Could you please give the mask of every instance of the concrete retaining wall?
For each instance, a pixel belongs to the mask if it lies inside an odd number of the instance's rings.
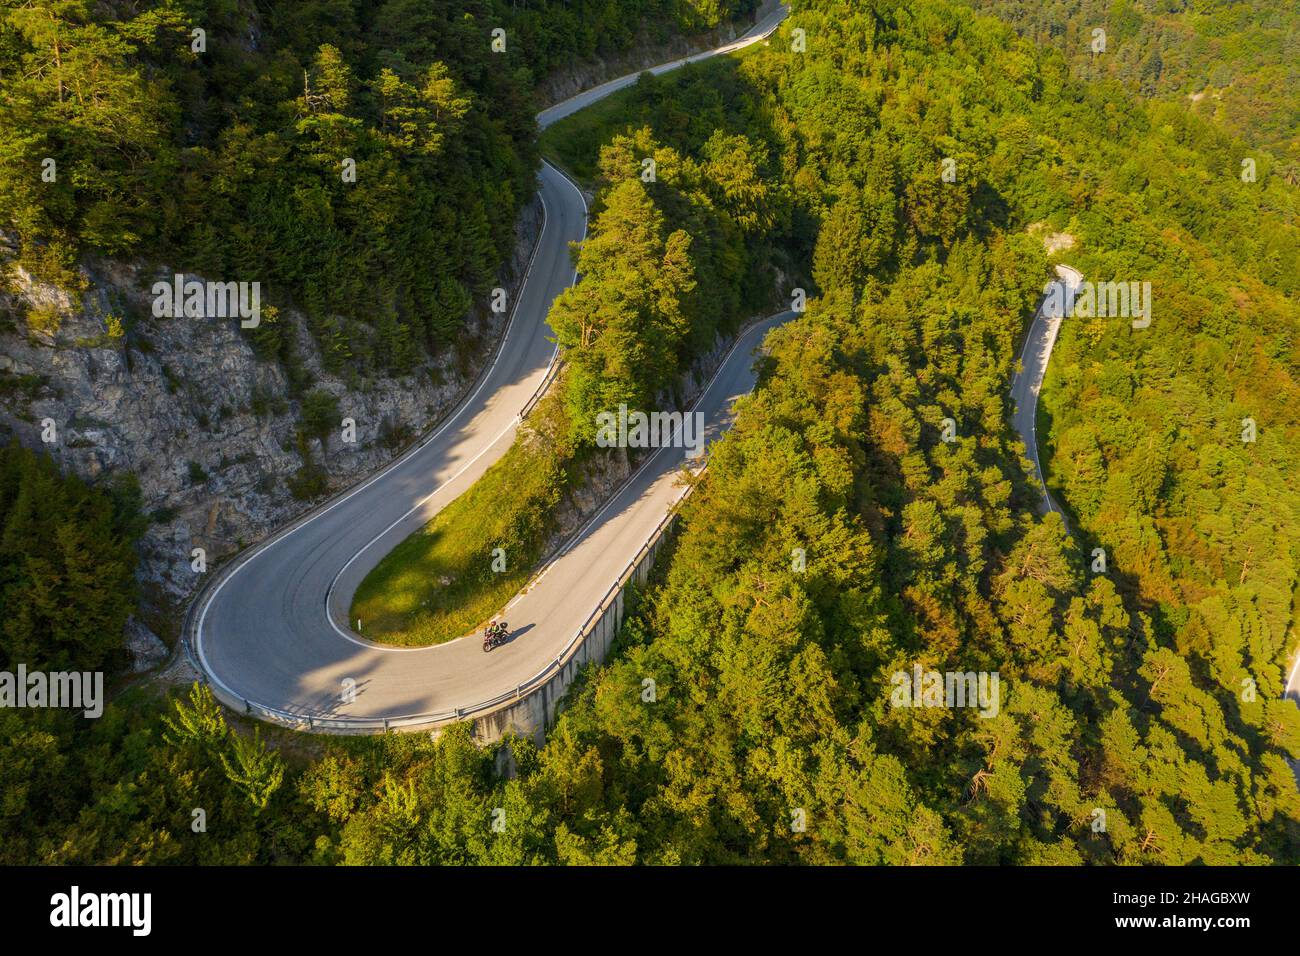
[[[554,723],[560,702],[582,666],[590,662],[602,663],[624,619],[627,590],[631,585],[644,586],[674,521],[670,519],[662,524],[621,579],[619,584],[596,611],[562,664],[543,682],[524,694],[517,702],[509,703],[474,718],[473,736],[482,744],[495,742],[511,731],[522,736],[530,736],[540,743],[546,730]]]

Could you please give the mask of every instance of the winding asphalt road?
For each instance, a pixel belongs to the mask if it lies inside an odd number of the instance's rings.
[[[1082,281],[1082,275],[1071,267],[1058,264],[1055,268],[1058,278],[1048,285],[1050,292],[1053,285],[1060,287],[1056,296],[1048,295],[1040,305],[1029,328],[1021,356],[1021,370],[1013,376],[1011,391],[1014,404],[1013,426],[1021,437],[1039,480],[1043,498],[1040,509],[1044,513],[1050,511],[1059,513],[1064,521],[1066,516],[1052,498],[1045,483],[1036,436],[1036,416],[1037,404],[1047,367],[1062,321]],[[1054,304],[1064,304],[1066,309],[1054,308]]]
[[[476,634],[430,648],[389,648],[373,644],[350,628],[346,616],[355,587],[388,551],[462,493],[513,443],[521,411],[544,383],[556,352],[546,318],[553,299],[576,279],[567,249],[586,235],[586,204],[577,187],[555,168],[544,163],[538,184],[546,220],[498,355],[477,387],[446,423],[379,474],[238,558],[202,597],[195,609],[192,645],[201,668],[219,692],[279,715],[361,723],[464,711],[524,684],[558,656],[685,490],[677,477],[684,462],[682,449],[661,449],[507,608],[513,628],[510,643],[485,656]],[[695,405],[704,418],[710,442],[730,425],[734,400],[753,389],[752,355],[768,330],[789,318],[788,314],[763,320],[743,334]],[[635,73],[587,91],[538,115],[543,128],[635,81]],[[778,5],[737,42],[655,68],[661,72],[761,40],[778,26],[786,11]]]
[[[1298,650],[1284,691],[1284,697],[1300,707],[1300,650]],[[1300,788],[1300,760],[1290,762],[1291,766],[1298,788]]]

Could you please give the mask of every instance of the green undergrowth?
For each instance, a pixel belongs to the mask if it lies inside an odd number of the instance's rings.
[[[446,642],[474,630],[496,613],[523,587],[540,560],[554,524],[553,514],[567,483],[569,454],[552,437],[565,434],[562,404],[553,397],[541,403],[520,439],[476,483],[420,530],[403,541],[363,580],[353,599],[349,619],[362,622],[362,634],[369,639],[401,646],[426,646]]]

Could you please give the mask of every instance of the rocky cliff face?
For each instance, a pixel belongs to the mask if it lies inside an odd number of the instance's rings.
[[[154,272],[119,263],[92,263],[82,266],[88,292],[78,297],[38,282],[10,262],[8,288],[0,296],[0,434],[11,433],[27,446],[44,448],[66,468],[92,481],[107,472],[130,471],[138,477],[146,510],[155,517],[141,544],[140,574],[146,597],[144,616],[153,629],[173,637],[180,621],[176,610],[202,577],[192,569],[193,549],[203,548],[209,566],[270,533],[311,506],[291,496],[287,482],[303,464],[295,439],[300,412],[279,364],[258,359],[235,319],[149,318],[123,323],[121,312],[150,316]],[[505,318],[484,309],[467,317],[471,361],[459,362],[450,354],[431,359],[408,377],[350,384],[326,372],[302,316],[281,312],[295,331],[298,351],[315,384],[339,398],[340,416],[356,419],[356,443],[312,443],[317,460],[323,462],[331,492],[349,486],[395,457],[408,442],[433,426],[465,394],[499,341]],[[520,216],[513,259],[503,267],[500,283],[513,297],[541,228],[541,205],[533,199]],[[159,652],[134,621],[128,643],[139,661]]]

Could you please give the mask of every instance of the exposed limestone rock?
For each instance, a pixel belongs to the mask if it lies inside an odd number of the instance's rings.
[[[134,617],[129,617],[124,634],[126,646],[132,657],[132,671],[137,672],[147,670],[163,662],[168,657],[168,649],[162,640]]]

